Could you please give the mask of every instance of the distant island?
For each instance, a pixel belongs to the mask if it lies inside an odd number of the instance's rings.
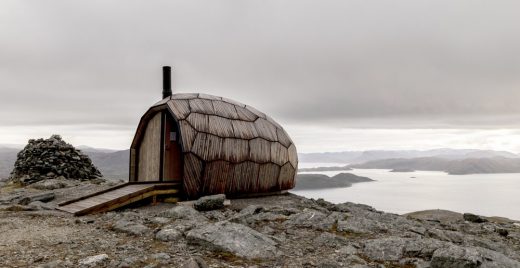
[[[387,159],[371,161],[365,163],[349,165],[350,168],[371,169],[382,169],[405,170],[441,171],[447,172],[448,174],[455,175],[478,174],[509,173],[520,173],[520,159],[516,158],[497,157],[491,158],[479,158],[457,159],[446,159],[434,157],[421,157],[423,158],[401,159]]]
[[[407,168],[397,168],[390,170],[390,172],[414,172],[415,170]]]
[[[352,170],[352,168],[348,167],[348,165],[346,166],[335,166],[323,167],[305,168],[301,168],[297,170],[300,172],[312,172],[331,171],[345,171]]]
[[[359,176],[349,173],[341,173],[331,177],[321,174],[298,174],[296,180],[296,186],[292,190],[312,190],[332,188],[340,188],[351,187],[353,183],[368,182],[375,181],[366,177]]]

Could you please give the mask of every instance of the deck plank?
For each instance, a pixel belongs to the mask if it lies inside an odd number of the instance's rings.
[[[91,212],[102,211],[108,211],[155,195],[178,193],[178,188],[181,187],[179,183],[148,183],[144,184],[130,184],[108,191],[102,191],[98,194],[90,195],[83,199],[79,199],[73,202],[67,203],[60,206],[57,209],[77,215],[83,215]]]

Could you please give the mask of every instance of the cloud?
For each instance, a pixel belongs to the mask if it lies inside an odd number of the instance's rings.
[[[230,97],[252,105],[280,120],[283,124],[332,125],[339,127],[368,128],[515,128],[520,120],[520,34],[520,25],[517,13],[519,1],[420,1],[415,0],[377,1],[156,1],[152,3],[140,1],[51,1],[40,2],[26,1],[1,1],[0,8],[0,126],[107,125],[134,127],[145,110],[161,96],[160,65],[172,64],[174,69],[174,91],[195,91]]]

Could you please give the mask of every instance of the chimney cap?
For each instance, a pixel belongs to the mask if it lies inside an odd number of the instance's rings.
[[[171,80],[171,67],[169,66],[164,66],[162,67],[163,73],[163,88],[162,95],[163,99],[171,96],[172,95]]]

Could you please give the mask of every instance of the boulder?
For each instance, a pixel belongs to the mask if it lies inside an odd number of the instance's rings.
[[[171,258],[171,257],[168,253],[160,252],[161,253],[156,253],[151,255],[151,258],[160,262],[168,262]]]
[[[337,222],[345,217],[341,213],[335,212],[328,215],[322,212],[316,210],[310,209],[305,209],[300,213],[294,214],[288,217],[288,220],[284,223],[289,227],[293,226],[300,227],[310,228],[318,230],[331,230]]]
[[[113,229],[122,232],[130,234],[139,236],[144,234],[151,230],[150,229],[142,224],[137,222],[131,221],[124,219],[122,219],[118,221],[113,225]]]
[[[182,264],[181,268],[208,268],[208,266],[204,260],[200,257],[196,256],[189,259]]]
[[[18,200],[18,204],[25,205],[27,205],[32,202],[39,201],[44,202],[48,202],[54,199],[55,198],[55,194],[52,192],[47,192],[45,193],[41,193],[23,197],[22,198]]]
[[[101,266],[108,261],[109,258],[107,254],[101,254],[93,256],[92,256],[79,260],[78,264],[83,267],[97,267]]]
[[[255,205],[250,205],[239,211],[239,212],[229,219],[229,221],[240,223],[246,223],[248,218],[249,218],[253,215],[260,213],[263,209],[262,207]]]
[[[31,188],[42,190],[52,190],[59,189],[74,186],[78,184],[70,180],[66,180],[65,177],[61,176],[59,178],[53,179],[48,179],[36,182],[36,183],[30,185]]]
[[[439,249],[433,254],[431,262],[431,268],[452,267],[456,268],[477,267],[520,267],[520,262],[513,260],[506,256],[500,253],[486,249],[477,247],[463,247],[455,245],[451,245],[451,246]]]
[[[428,221],[437,222],[445,224],[448,224],[461,221],[463,218],[462,214],[456,212],[445,210],[436,209],[434,210],[430,210],[418,211],[405,214],[403,215],[409,218],[424,221]]]
[[[471,222],[478,223],[482,223],[487,222],[489,221],[485,218],[481,216],[469,213],[464,213],[463,216],[464,220]]]
[[[139,267],[138,265],[141,260],[140,259],[138,256],[131,256],[126,258],[125,258],[121,261],[117,267],[120,268],[126,268]]]
[[[46,203],[44,203],[40,201],[34,201],[27,205],[30,207],[34,208],[36,210],[53,210],[57,207],[56,206]]]
[[[217,194],[219,195],[204,196],[195,201],[194,206],[195,209],[199,211],[207,211],[219,209],[224,207],[225,195],[223,194]]]
[[[323,232],[314,239],[314,244],[320,247],[325,246],[325,247],[336,248],[343,246],[348,245],[348,240],[344,237],[340,236],[327,232]]]
[[[509,233],[509,231],[505,228],[496,228],[495,231],[496,232],[501,236],[507,237]]]
[[[191,207],[180,205],[178,205],[166,211],[161,213],[160,216],[177,220],[182,219],[202,222],[206,222],[207,220],[208,219],[196,210]]]
[[[240,224],[224,221],[205,225],[194,229],[193,229],[186,234],[189,243],[204,246],[212,250],[230,252],[238,256],[250,259],[269,259],[275,257],[277,253],[276,244],[278,244],[267,236],[248,227]]]
[[[394,237],[388,237],[386,238],[382,238],[369,240],[364,243],[363,254],[372,260],[381,261],[398,261],[405,256],[407,257],[430,258],[438,248],[446,247],[447,243],[432,239],[426,238],[422,239]]]
[[[155,237],[157,240],[164,241],[176,241],[182,238],[183,236],[183,234],[173,226],[167,226],[156,233]]]
[[[337,230],[342,232],[361,233],[376,233],[383,232],[387,231],[387,227],[383,224],[377,221],[365,218],[359,217],[348,217],[346,220],[338,221]]]
[[[37,208],[30,206],[15,204],[11,204],[13,205],[9,205],[0,207],[0,211],[30,211],[37,210]]]

